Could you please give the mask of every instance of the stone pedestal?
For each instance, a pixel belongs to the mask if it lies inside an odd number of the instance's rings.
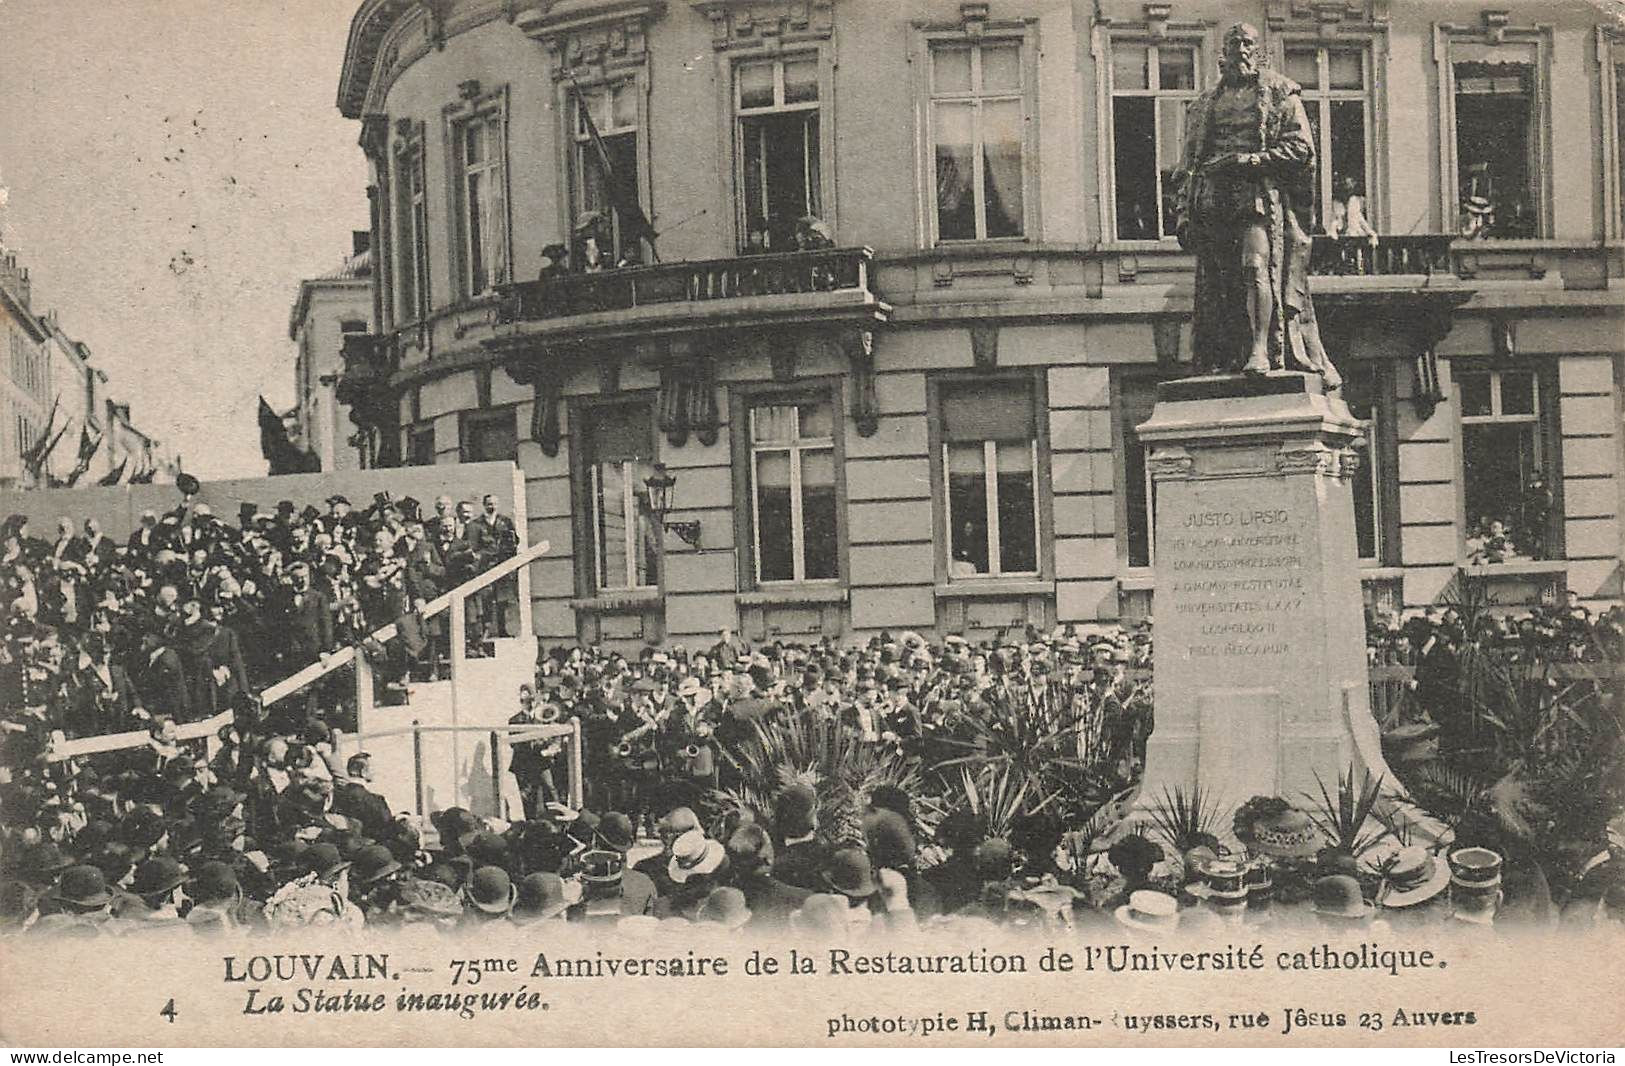
[[[1340,399],[1323,394],[1319,377],[1273,373],[1267,376],[1190,378],[1163,384],[1151,419],[1138,427],[1155,483],[1155,729],[1149,740],[1141,804],[1155,803],[1165,788],[1196,785],[1228,808],[1257,795],[1278,795],[1301,804],[1303,792],[1318,795],[1317,775],[1335,795],[1337,777],[1351,766],[1390,778],[1370,708],[1351,481],[1361,457],[1353,448],[1363,429]]]

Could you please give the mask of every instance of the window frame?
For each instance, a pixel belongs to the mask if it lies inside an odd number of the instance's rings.
[[[928,467],[931,488],[935,579],[938,586],[961,588],[1001,584],[1024,585],[1036,582],[1052,582],[1055,578],[1054,549],[1052,457],[1049,430],[1049,404],[1047,375],[1041,367],[988,372],[971,370],[932,371],[926,377]],[[1033,444],[1034,524],[1037,571],[992,572],[998,528],[994,515],[989,515],[989,572],[954,576],[947,465],[948,442],[944,433],[943,398],[945,388],[1014,381],[1029,387],[1033,410],[1035,433]],[[996,492],[989,491],[988,506],[996,510]],[[989,445],[996,447],[997,442],[983,441],[985,464]],[[996,476],[996,469],[984,466],[984,476]]]
[[[1288,51],[1315,51],[1319,87],[1301,86],[1301,99],[1310,118],[1318,121],[1316,196],[1319,200],[1319,232],[1324,232],[1335,195],[1330,162],[1332,133],[1330,117],[1335,102],[1356,101],[1362,103],[1363,117],[1362,125],[1364,168],[1362,181],[1366,218],[1379,231],[1384,228],[1377,219],[1386,217],[1386,197],[1377,190],[1376,137],[1377,128],[1375,110],[1377,66],[1374,50],[1369,40],[1339,38],[1335,40],[1293,38],[1280,41],[1277,69],[1285,72],[1285,56]],[[1358,89],[1335,89],[1330,85],[1330,52],[1353,52],[1359,55],[1362,72],[1362,87]]]
[[[638,170],[636,185],[640,203],[646,216],[653,222],[654,216],[649,138],[648,81],[646,70],[640,67],[634,70],[620,70],[603,77],[589,80],[569,79],[559,83],[559,124],[561,152],[560,169],[564,196],[560,198],[561,232],[571,236],[568,242],[574,248],[573,237],[577,222],[585,212],[585,152],[591,151],[591,137],[580,129],[577,110],[585,96],[604,95],[613,116],[613,95],[617,87],[626,86],[632,91],[637,113],[635,130],[598,123],[600,136],[607,137],[630,132],[634,134]],[[625,254],[618,215],[611,210],[613,230],[612,248],[603,250],[615,261]]]
[[[1474,425],[1499,424],[1533,425],[1539,466],[1545,476],[1552,498],[1546,534],[1548,549],[1538,563],[1557,563],[1566,559],[1560,380],[1556,361],[1489,359],[1452,360],[1450,380],[1455,446],[1452,479],[1456,488],[1457,548],[1460,565],[1468,565],[1470,531],[1467,504],[1466,429]],[[1501,413],[1501,373],[1530,373],[1533,380],[1533,415]],[[1462,378],[1484,374],[1491,377],[1491,413],[1487,415],[1465,415]]]
[[[1370,468],[1372,477],[1373,521],[1376,555],[1368,557],[1356,555],[1362,569],[1382,569],[1401,565],[1401,531],[1398,462],[1398,434],[1397,365],[1392,359],[1356,360],[1345,364],[1345,378],[1358,369],[1368,367],[1373,375],[1371,413],[1366,431],[1366,446],[1358,461]]]
[[[1163,99],[1195,100],[1208,86],[1212,74],[1207,68],[1208,43],[1206,32],[1191,29],[1181,32],[1171,31],[1161,36],[1135,30],[1107,33],[1095,56],[1100,89],[1100,126],[1102,139],[1100,145],[1102,236],[1108,243],[1138,247],[1166,247],[1178,244],[1176,235],[1170,234],[1153,238],[1123,238],[1118,235],[1116,152],[1116,100],[1121,97],[1150,98],[1153,102],[1153,147],[1160,147],[1161,108],[1156,105]],[[1115,84],[1113,53],[1117,45],[1138,45],[1153,50],[1166,46],[1193,49],[1195,87],[1190,90],[1165,90],[1148,84],[1154,74],[1160,83],[1160,66],[1155,55],[1147,55],[1148,85],[1146,89],[1119,90]],[[1161,230],[1161,176],[1159,167],[1157,226]],[[1180,159],[1170,161],[1177,169]]]
[[[846,471],[844,386],[840,378],[811,378],[788,385],[766,382],[735,386],[730,391],[730,410],[735,526],[740,591],[785,591],[849,587],[849,528]],[[830,404],[832,417],[831,449],[835,474],[836,574],[833,578],[761,580],[759,538],[759,501],[756,489],[756,457],[758,450],[751,436],[754,407],[793,405],[811,400]],[[805,573],[804,547],[792,549],[793,572]],[[792,535],[804,542],[805,526],[792,518]],[[801,511],[799,493],[792,492],[792,516]],[[791,466],[793,480],[799,482],[801,466],[795,461]]]
[[[438,456],[436,446],[435,425],[433,419],[408,424],[404,429],[406,437],[404,455],[406,461],[404,465],[417,467],[438,464]],[[428,443],[428,462],[424,463],[417,462],[417,445],[425,439]]]
[[[728,134],[734,182],[734,248],[744,250],[749,234],[749,206],[747,201],[745,123],[748,118],[815,111],[818,119],[818,164],[817,169],[819,218],[835,233],[835,145],[833,131],[833,56],[825,42],[808,42],[805,46],[789,47],[782,51],[744,53],[724,56],[722,61],[726,79],[723,89],[729,122]],[[747,66],[771,63],[774,68],[775,104],[769,107],[744,109],[740,100],[740,72]],[[817,66],[818,99],[810,103],[784,104],[784,67],[785,63],[812,58]],[[810,179],[814,174],[803,162]],[[770,249],[776,252],[794,249]]]
[[[1149,384],[1154,388],[1159,383],[1180,376],[1177,371],[1167,371],[1154,364],[1127,364],[1112,369],[1109,380],[1110,410],[1113,429],[1114,499],[1118,565],[1124,576],[1149,578],[1154,574],[1155,552],[1155,483],[1148,463],[1139,471],[1145,487],[1147,543],[1145,565],[1134,563],[1129,529],[1130,501],[1128,492],[1129,478],[1133,474],[1129,462],[1129,443],[1134,432],[1128,401],[1129,388]]]
[[[1488,17],[1482,26],[1463,26],[1446,23],[1433,23],[1433,53],[1437,90],[1438,184],[1436,190],[1439,232],[1456,232],[1459,224],[1460,164],[1458,156],[1455,65],[1467,49],[1525,50],[1534,73],[1534,96],[1531,120],[1531,165],[1536,172],[1531,187],[1538,201],[1534,206],[1538,225],[1537,239],[1547,238],[1553,231],[1553,159],[1551,117],[1551,62],[1553,31],[1551,25],[1491,26]]]
[[[442,113],[446,153],[449,230],[453,250],[450,263],[458,298],[467,301],[491,294],[497,285],[513,281],[508,145],[508,89],[504,85],[445,106]],[[486,157],[476,171],[487,179],[483,184],[484,208],[478,235],[471,224],[472,205],[467,191],[476,169],[466,159],[467,135],[477,125],[486,129]],[[485,270],[485,285],[476,291],[477,272]],[[476,238],[480,240],[481,263],[476,264],[474,256]]]
[[[917,223],[923,248],[958,247],[985,244],[1000,246],[1034,244],[1043,241],[1040,115],[1038,87],[1040,44],[1036,19],[1030,18],[988,22],[973,33],[965,26],[915,23],[911,60],[916,71],[917,183]],[[976,238],[943,238],[939,231],[936,163],[935,104],[939,99],[958,100],[1012,97],[1021,100],[1023,121],[1022,156],[1022,232],[1019,236],[985,237],[985,216],[978,199],[976,213]],[[934,92],[934,50],[944,46],[971,47],[975,53],[973,69],[979,69],[982,44],[1016,43],[1019,49],[1020,90],[1014,94],[938,94]],[[984,172],[980,151],[974,152],[976,175]],[[973,198],[981,184],[981,177],[973,179]]]
[[[1603,127],[1602,164],[1603,213],[1605,238],[1611,240],[1625,239],[1625,108],[1621,108],[1621,97],[1625,84],[1625,30],[1601,24],[1595,27],[1595,55],[1598,64]]]
[[[396,140],[394,152],[395,192],[399,198],[394,223],[397,228],[394,251],[397,258],[392,299],[396,307],[398,320],[403,324],[422,323],[433,314],[433,292],[429,259],[430,252],[426,144],[424,124],[407,122],[411,130]]]
[[[652,453],[648,460],[651,465],[660,461],[660,435],[656,427],[657,394],[647,389],[606,395],[578,397],[571,402],[569,412],[572,462],[571,479],[575,536],[587,549],[577,553],[576,573],[578,593],[581,597],[630,596],[659,592],[664,586],[666,560],[664,530],[659,531],[651,584],[633,584],[635,565],[631,546],[637,529],[634,523],[628,523],[627,584],[611,587],[602,582],[603,563],[596,548],[600,517],[597,506],[597,485],[599,462],[592,452],[590,424],[596,413],[613,409],[635,409],[646,419]],[[623,491],[623,504],[627,495],[637,496],[629,480]],[[623,465],[636,460],[619,460]]]

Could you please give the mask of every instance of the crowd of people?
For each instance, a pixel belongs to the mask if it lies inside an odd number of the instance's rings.
[[[96,519],[59,519],[53,540],[34,536],[27,516],[13,515],[0,528],[0,705],[27,713],[7,725],[8,746],[38,747],[55,731],[69,737],[114,733],[166,721],[181,725],[251,704],[262,689],[406,614],[513,553],[518,542],[511,518],[499,513],[496,498],[458,502],[442,495],[427,516],[417,501],[384,493],[359,510],[340,494],[326,499],[326,510],[282,500],[270,512],[244,502],[234,525],[188,494],[178,507],[161,515],[149,508],[126,540],[108,537]],[[408,666],[434,670],[450,651],[444,631],[437,643],[420,627],[410,627],[392,647],[377,650],[387,685],[397,691]],[[472,603],[470,641],[507,633],[507,605],[492,593]],[[340,713],[337,701],[319,702],[314,690],[297,713],[309,718]]]
[[[823,722],[895,765],[939,768],[1000,740],[965,731],[967,721],[995,724],[1012,698],[1058,701],[1103,795],[1134,788],[1154,724],[1147,687],[1151,626],[1065,625],[984,640],[885,632],[860,644],[751,642],[729,631],[695,648],[556,647],[539,654],[535,681],[521,689],[513,725],[581,720],[585,793],[575,802],[557,740],[514,744],[509,763],[522,800],[502,821],[450,807],[423,818],[395,809],[374,784],[368,755],[340,756],[343,703],[311,692],[263,707],[256,692],[390,622],[513,552],[517,537],[495,500],[434,502],[434,515],[382,493],[364,510],[335,495],[322,510],[284,502],[267,514],[247,505],[232,526],[191,497],[115,544],[93,522],[62,521],[53,542],[36,538],[18,517],[0,527],[6,626],[0,657],[5,745],[0,774],[0,931],[128,934],[182,927],[201,932],[323,923],[463,928],[551,919],[632,930],[707,924],[849,936],[854,930],[994,926],[1154,933],[1247,923],[1362,932],[1421,920],[1481,927],[1500,915],[1583,924],[1624,918],[1625,827],[1616,822],[1577,890],[1557,900],[1530,889],[1521,859],[1486,847],[1394,848],[1358,858],[1336,847],[1305,812],[1272,797],[1249,802],[1228,841],[1161,837],[1148,823],[1108,819],[1085,836],[1050,819],[1045,833],[998,826],[936,773],[931,797],[872,781],[834,818],[813,778],[742,789],[743,751],[775,724]],[[1440,650],[1470,643],[1541,661],[1618,657],[1622,614],[1569,603],[1508,621],[1484,616],[1471,635],[1457,611],[1437,611],[1369,627],[1372,661],[1414,663],[1420,678]],[[451,636],[430,623],[374,652],[385,680],[439,669]],[[62,738],[145,728],[147,744],[89,757],[53,757]],[[470,645],[506,631],[505,605],[494,595],[470,604]],[[205,748],[180,743],[176,727],[230,711]]]

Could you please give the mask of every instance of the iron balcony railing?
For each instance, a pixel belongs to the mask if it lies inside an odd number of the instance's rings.
[[[592,273],[562,274],[505,287],[499,318],[505,322],[531,321],[686,302],[698,302],[753,297],[868,290],[873,252],[867,248],[840,248],[637,266]]]
[[[1311,273],[1317,275],[1343,275],[1366,276],[1451,274],[1454,270],[1451,249],[1454,238],[1451,234],[1381,235],[1374,239],[1366,237],[1337,237],[1318,235],[1313,238],[1310,263]]]

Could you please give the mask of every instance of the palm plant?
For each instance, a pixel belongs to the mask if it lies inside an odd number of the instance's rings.
[[[1351,766],[1347,772],[1339,775],[1335,799],[1317,773],[1318,798],[1312,794],[1305,794],[1311,804],[1308,815],[1317,827],[1340,849],[1357,858],[1393,834],[1393,829],[1374,817],[1377,804],[1383,793],[1383,778],[1361,769],[1357,780],[1355,768]],[[1366,828],[1375,820],[1378,828],[1374,830]]]
[[[860,802],[880,785],[894,785],[910,795],[917,795],[923,787],[917,760],[893,749],[866,742],[856,729],[831,716],[793,714],[752,721],[750,732],[741,742],[720,745],[722,758],[737,774],[738,784],[714,794],[720,804],[750,811],[768,821],[775,796],[790,783],[810,786],[819,798],[820,824],[834,827],[843,809],[856,799]]]
[[[1220,809],[1211,792],[1203,789],[1198,783],[1187,790],[1182,786],[1175,786],[1171,791],[1165,787],[1161,795],[1152,805],[1150,811],[1151,817],[1163,838],[1176,854],[1182,854],[1194,847],[1210,843],[1218,838],[1215,830],[1220,818]]]

